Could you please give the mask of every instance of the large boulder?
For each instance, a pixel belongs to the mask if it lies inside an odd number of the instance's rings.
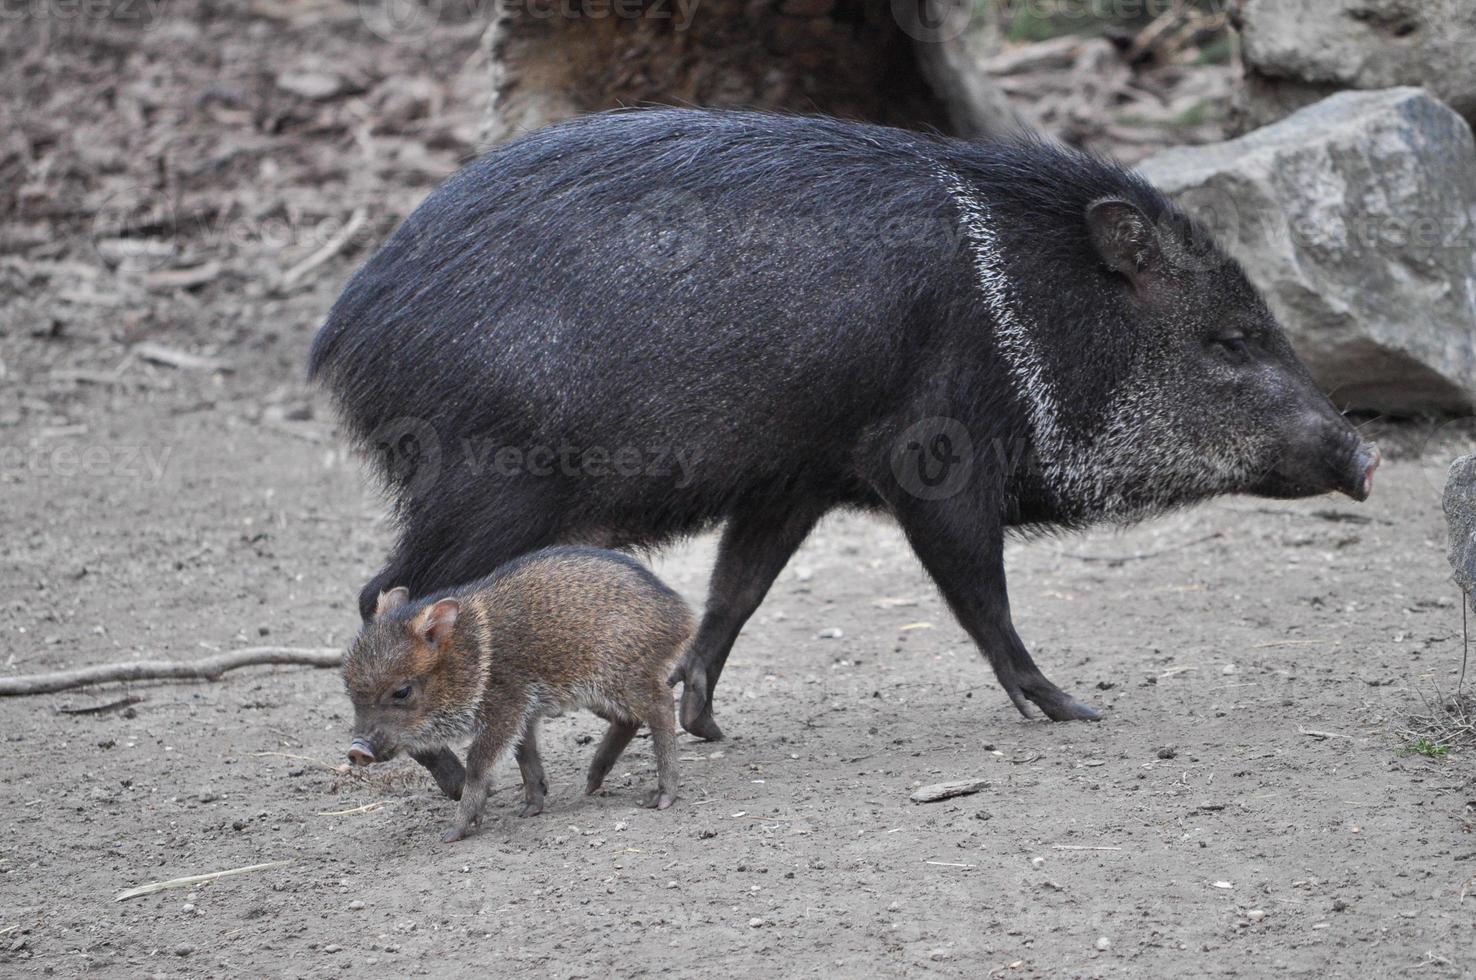
[[[1409,85],[1426,87],[1476,125],[1476,27],[1476,4],[1469,0],[1241,0],[1237,13],[1242,36],[1245,82],[1239,105],[1246,128],[1267,124],[1340,89],[1370,90]]]
[[[1453,569],[1453,579],[1466,594],[1476,610],[1476,454],[1459,458],[1452,463],[1443,498],[1443,504],[1449,530],[1449,559]]]
[[[1316,377],[1341,407],[1404,414],[1468,411],[1476,391],[1476,144],[1464,119],[1420,89],[1399,88],[1379,92],[1340,92],[1275,124],[1227,142],[1169,150],[1144,160],[1138,168],[1158,187],[1208,223],[1266,298]]]

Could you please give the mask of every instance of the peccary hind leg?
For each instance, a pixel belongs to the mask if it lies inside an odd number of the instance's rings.
[[[525,795],[525,802],[518,815],[522,817],[536,816],[542,812],[547,789],[545,776],[537,746],[536,735],[537,720],[529,722],[522,740],[517,747],[515,755],[523,782]]]
[[[637,722],[610,718],[610,724],[598,747],[588,773],[585,793],[594,794],[601,786],[605,778],[637,731],[639,726]]]
[[[957,618],[989,660],[999,682],[1021,715],[1031,717],[1029,705],[1032,701],[1052,720],[1098,720],[1097,711],[1074,700],[1043,675],[1015,632],[1010,615],[1003,560],[1003,526],[980,518],[963,495],[942,502],[905,498],[893,509],[921,562],[936,583]]]
[[[670,677],[669,683],[684,682],[680,716],[682,727],[691,734],[709,740],[720,740],[723,735],[712,714],[713,692],[738,633],[764,597],[776,577],[822,515],[824,507],[802,506],[783,512],[739,512],[730,519],[724,531],[709,588],[706,608],[696,638]]]
[[[643,806],[656,809],[667,809],[676,800],[678,792],[675,725],[670,693],[657,683],[639,709],[651,732],[652,745],[658,772],[658,786],[644,797]]]

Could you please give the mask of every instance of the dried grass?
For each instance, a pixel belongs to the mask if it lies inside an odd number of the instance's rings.
[[[1469,626],[1467,612],[1471,595],[1465,592],[1462,597],[1463,638],[1461,668],[1455,691],[1447,696],[1436,680],[1432,682],[1434,693],[1433,699],[1422,690],[1416,689],[1423,706],[1418,710],[1405,713],[1393,729],[1396,735],[1406,743],[1407,751],[1431,757],[1443,757],[1451,750],[1476,750],[1476,692],[1467,689],[1466,680],[1469,655]]]

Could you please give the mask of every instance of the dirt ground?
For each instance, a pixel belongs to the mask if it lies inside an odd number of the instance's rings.
[[[1052,679],[1106,713],[1100,725],[1020,720],[894,530],[876,519],[837,514],[816,531],[740,639],[717,696],[725,743],[681,742],[683,799],[660,814],[634,805],[655,772],[642,737],[597,798],[579,795],[598,722],[585,714],[549,721],[542,744],[552,792],[542,817],[513,817],[514,766],[504,765],[483,831],[457,846],[435,840],[452,807],[408,760],[361,777],[340,772],[350,712],[334,672],[296,668],[245,669],[213,684],[140,683],[0,701],[6,759],[0,782],[0,974],[20,976],[439,976],[531,970],[549,976],[1476,976],[1476,785],[1469,753],[1411,754],[1401,718],[1460,673],[1463,616],[1445,561],[1439,490],[1467,426],[1406,423],[1379,430],[1392,455],[1369,502],[1225,500],[1129,530],[1014,543],[1009,558],[1017,626]],[[0,676],[149,657],[188,658],[251,645],[343,646],[357,625],[353,598],[390,541],[382,503],[301,378],[309,336],[354,264],[471,145],[476,31],[377,42],[350,4],[254,5],[249,15],[189,3],[139,36],[113,24],[3,25],[0,208]],[[658,556],[657,570],[698,605],[714,545],[703,537]],[[280,860],[291,864],[118,903],[115,894],[142,883]],[[912,804],[914,787],[965,777],[988,781],[977,795]],[[295,278],[286,272],[318,254],[361,206],[368,217],[346,246]],[[173,368],[149,360],[141,340],[212,360]],[[303,82],[321,54],[340,80]]]

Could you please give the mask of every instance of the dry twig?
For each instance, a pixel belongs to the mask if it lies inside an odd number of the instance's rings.
[[[373,812],[396,801],[388,799],[369,803],[360,806],[342,810],[317,812],[316,816],[345,816]]]
[[[184,887],[251,872],[288,866],[296,863],[295,858],[246,866],[215,872],[150,883],[120,892],[113,900],[122,901],[166,890]]]
[[[125,681],[174,679],[179,680],[216,680],[225,672],[246,666],[267,665],[300,665],[318,667],[338,667],[341,662],[342,651],[336,648],[254,647],[231,651],[193,661],[139,661],[101,665],[42,674],[0,678],[0,697],[51,693],[89,685]]]
[[[196,370],[230,372],[234,368],[219,359],[190,353],[145,340],[134,345],[132,351],[143,360],[169,367],[184,370]]]
[[[122,708],[126,708],[143,701],[143,697],[133,696],[128,696],[113,701],[101,704],[81,707],[64,707],[56,709],[60,714],[75,715],[104,714]]]

